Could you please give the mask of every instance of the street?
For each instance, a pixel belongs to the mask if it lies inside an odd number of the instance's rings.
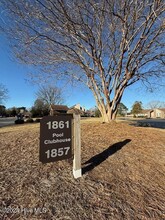
[[[128,124],[133,125],[139,125],[137,124],[141,125],[139,124],[146,125],[144,124],[149,125],[151,125],[148,127],[160,128],[165,129],[165,119],[161,119],[157,118],[153,119],[149,119],[135,118],[130,118],[124,117],[126,118],[120,118],[120,120],[127,121],[131,122]]]
[[[8,117],[4,118],[0,118],[0,128],[8,125],[13,125],[15,120],[16,120],[16,117]]]
[[[139,120],[136,122],[144,123],[148,124],[152,127],[165,129],[165,119],[141,119],[143,120]]]

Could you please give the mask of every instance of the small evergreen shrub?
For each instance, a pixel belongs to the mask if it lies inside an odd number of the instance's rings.
[[[23,124],[24,122],[24,120],[22,119],[17,119],[16,121],[15,119],[15,124]]]
[[[152,127],[150,123],[140,122],[138,122],[138,126],[143,127]]]
[[[34,121],[38,123],[39,123],[41,119],[39,118],[38,118]]]

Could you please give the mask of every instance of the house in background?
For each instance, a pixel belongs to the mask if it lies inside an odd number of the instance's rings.
[[[32,112],[26,111],[22,114],[24,114],[24,118],[31,118],[32,114],[30,113]]]
[[[71,108],[66,112],[69,114],[76,114],[77,115],[84,116],[84,112],[81,110],[75,108]]]
[[[57,105],[51,104],[50,107],[50,115],[54,115],[62,113],[64,114],[68,113],[70,114],[74,114],[72,113],[78,114],[82,116],[85,116],[85,108],[80,106],[80,104],[77,104],[69,108],[65,105]]]
[[[84,107],[83,107],[79,104],[77,104],[73,106],[69,108],[70,109],[66,112],[69,113],[74,114],[72,113],[78,114],[82,116],[86,116],[86,112]]]
[[[64,114],[68,112],[67,111],[70,109],[65,105],[57,105],[51,104],[50,107],[50,115],[53,115],[51,116],[62,113]]]
[[[85,108],[83,107],[79,104],[79,103],[75,105],[70,108],[75,108],[80,110],[84,112],[85,112]]]
[[[143,111],[135,116],[140,117],[155,118],[165,118],[165,108],[157,108],[153,109],[147,109],[141,110]]]
[[[17,118],[31,118],[31,112],[26,109],[26,107],[18,107],[17,110]]]
[[[85,108],[80,105],[81,104],[77,104],[72,106],[71,106],[67,112],[67,113],[74,114],[72,113],[78,114],[82,116],[85,116],[86,114]]]
[[[165,108],[154,108],[156,109],[149,110],[148,113],[148,117],[151,118],[165,118]]]
[[[142,113],[135,114],[135,115],[135,116],[141,118],[139,117],[148,118],[160,118],[165,119],[165,108],[155,108],[153,109],[144,109],[140,112]],[[134,115],[134,114],[129,113],[127,113],[126,117],[134,117]]]
[[[143,109],[141,112],[141,113],[136,114],[136,117],[144,117],[149,118],[149,112],[152,110],[148,109]]]

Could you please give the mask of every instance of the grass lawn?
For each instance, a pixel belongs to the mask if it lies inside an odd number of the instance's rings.
[[[161,220],[165,218],[165,131],[160,129],[133,127],[121,122],[108,124],[101,124],[100,119],[96,120],[92,119],[89,121],[85,119],[81,121],[82,166],[83,176],[78,179],[74,179],[72,173],[72,159],[45,164],[39,163],[39,124],[27,124],[0,128],[0,150],[1,154],[0,167],[0,204],[1,208],[0,219],[26,219],[34,220],[38,219],[53,220],[121,220],[144,219]]]

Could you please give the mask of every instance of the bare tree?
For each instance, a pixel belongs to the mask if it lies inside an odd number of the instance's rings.
[[[0,104],[2,104],[7,98],[8,100],[8,89],[2,84],[0,84]]]
[[[36,94],[37,95],[37,99],[42,100],[44,104],[48,105],[49,107],[50,105],[51,104],[61,104],[63,103],[63,99],[61,89],[58,88],[54,86],[50,85],[45,85],[47,86],[41,86]]]
[[[91,0],[86,1],[76,0],[21,0],[17,1],[13,0],[1,0],[5,26],[12,41],[14,50],[18,58],[26,63],[35,65],[42,68],[46,71],[52,71],[52,76],[66,78],[68,77],[84,83],[92,91],[104,121],[108,122],[115,119],[119,103],[126,88],[138,81],[141,80],[145,83],[149,84],[158,78],[160,83],[165,71],[165,62],[164,58],[165,52],[165,45],[164,30],[165,22],[164,18],[165,4],[162,0],[98,0],[99,1]]]
[[[148,103],[147,106],[148,107],[151,109],[160,108],[165,108],[165,102],[157,101],[152,101]]]

